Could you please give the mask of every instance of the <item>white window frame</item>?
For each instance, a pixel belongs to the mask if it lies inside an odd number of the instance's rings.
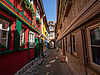
[[[92,54],[92,50],[91,45],[92,47],[91,42],[90,30],[94,29],[98,27],[100,28],[100,23],[99,23],[97,24],[96,24],[87,28],[87,35],[88,43],[89,51],[89,55],[90,65],[94,68],[99,70],[100,72],[100,65],[97,64],[93,62]]]
[[[7,32],[6,37],[6,38],[1,38],[1,34],[0,35],[0,39],[1,39],[0,42],[2,39],[5,40],[6,40],[6,47],[7,49],[8,39],[9,27],[7,29],[3,29],[2,26],[2,24],[0,24],[0,34],[2,30],[3,31],[6,31]],[[4,20],[4,19],[0,18],[3,20]],[[9,21],[7,21],[7,22],[8,22]],[[5,21],[6,21],[6,20],[5,20]]]
[[[32,47],[31,44],[31,43],[35,44],[35,39],[34,32],[30,31],[29,36],[29,43],[30,41],[29,48],[32,48],[35,46]],[[33,39],[34,40],[30,39],[30,35],[32,35],[31,39],[32,37]]]
[[[40,20],[40,12],[38,7],[37,6],[36,11],[37,15],[36,13],[36,18],[39,18]]]
[[[20,29],[24,29],[24,30],[23,34],[20,35],[20,47],[21,45],[21,44],[25,42],[24,41],[25,37],[24,38],[25,33],[25,29],[23,28]],[[21,35],[23,36],[22,39],[23,38],[21,41]],[[22,43],[21,42],[22,40]]]

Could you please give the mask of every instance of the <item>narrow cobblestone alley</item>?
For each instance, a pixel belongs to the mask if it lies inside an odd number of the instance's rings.
[[[69,69],[66,63],[61,63],[59,57],[59,52],[56,51],[56,49],[49,49],[45,58],[44,57],[44,62],[39,66],[38,70],[38,74],[36,75],[72,75],[72,74]]]
[[[0,0],[0,75],[100,75],[100,0]]]

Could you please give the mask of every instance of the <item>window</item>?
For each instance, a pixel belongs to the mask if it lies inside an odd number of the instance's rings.
[[[72,34],[72,48],[73,54],[74,54],[78,53],[76,51],[76,38],[75,34],[76,33]]]
[[[36,17],[39,18],[40,18],[40,15],[38,7],[36,9]]]
[[[65,40],[63,38],[63,55],[65,55]]]
[[[25,38],[24,34],[25,36],[25,29],[23,28],[21,28],[21,32],[20,41],[20,47],[23,43],[24,45]]]
[[[62,41],[61,39],[58,43],[58,46],[61,50],[62,48]]]
[[[0,19],[0,43],[6,47],[7,47],[8,39],[9,26],[9,22],[1,18]]]
[[[66,51],[66,36],[64,39],[64,45]]]
[[[92,45],[100,45],[100,30],[98,26],[97,28],[90,30],[91,42]]]
[[[72,41],[73,39],[73,51],[76,52],[75,45],[75,35],[71,36],[73,37]]]
[[[66,35],[65,41],[66,47],[66,52],[67,50],[67,37]]]
[[[34,44],[35,40],[34,34],[31,30],[30,32],[29,38],[30,44],[29,43],[30,48],[33,48],[35,43]]]
[[[90,57],[91,63],[98,67],[99,67],[100,70],[100,25],[97,25],[95,26],[90,27],[86,30],[88,31],[88,35],[89,49]]]
[[[71,35],[69,33],[67,36],[67,51],[71,53]]]

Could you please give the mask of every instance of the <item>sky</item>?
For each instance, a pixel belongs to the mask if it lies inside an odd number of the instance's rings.
[[[47,19],[47,21],[56,21],[56,15],[57,7],[56,9],[57,5],[57,1],[56,3],[57,0],[42,0],[43,2],[45,12]]]

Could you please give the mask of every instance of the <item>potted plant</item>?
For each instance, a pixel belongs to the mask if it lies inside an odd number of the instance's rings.
[[[38,18],[36,18],[36,22],[40,25],[41,24],[41,20]]]
[[[34,10],[32,10],[32,14],[33,20],[35,18],[36,14]]]
[[[25,44],[23,42],[20,47],[20,48],[24,48],[25,46]]]
[[[0,51],[6,50],[6,49],[5,45],[4,45],[0,43]]]

